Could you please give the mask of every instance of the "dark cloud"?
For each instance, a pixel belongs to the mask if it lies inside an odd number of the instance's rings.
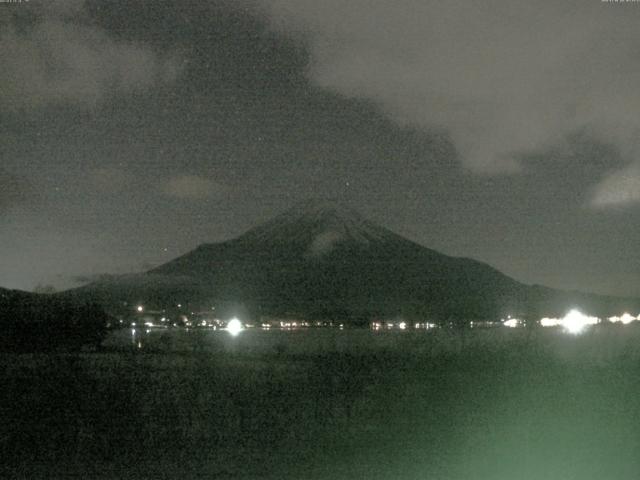
[[[587,127],[599,141],[616,143],[629,165],[605,178],[592,197],[592,204],[601,206],[639,202],[640,154],[636,139],[640,128],[637,80],[640,70],[640,58],[637,54],[640,34],[637,28],[640,10],[600,2],[552,1],[537,2],[498,0],[471,5],[457,2],[420,2],[405,0],[395,2],[288,0],[271,0],[263,4],[275,28],[290,33],[303,32],[312,53],[308,77],[315,84],[354,97],[369,98],[381,105],[395,121],[424,127],[441,126],[449,131],[465,166],[476,172],[487,174],[521,172],[517,156],[564,142],[564,137]]]
[[[79,21],[83,7],[83,1],[35,4],[27,8],[32,17],[25,19],[26,13],[16,12],[22,6],[4,6],[1,10],[3,29],[0,35],[0,83],[3,87],[0,91],[0,105],[4,110],[14,111],[58,104],[70,103],[85,107],[96,107],[111,95],[117,93],[132,93],[144,91],[155,85],[175,81],[179,73],[180,64],[176,58],[169,55],[160,55],[148,46],[115,40],[105,30]]]

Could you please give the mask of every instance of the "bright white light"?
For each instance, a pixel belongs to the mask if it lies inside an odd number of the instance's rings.
[[[618,322],[626,325],[636,320],[636,317],[634,317],[628,313],[625,312],[622,316],[618,317],[619,316],[610,317],[608,320],[613,323],[618,323]]]
[[[511,318],[503,322],[503,325],[507,327],[513,328],[518,327],[519,322],[517,319],[513,319]]]
[[[573,309],[562,318],[550,318],[546,317],[541,319],[540,322],[541,326],[546,327],[552,327],[561,326],[568,332],[574,334],[578,334],[582,332],[584,328],[590,325],[594,325],[600,322],[599,318],[586,315],[575,309]]]
[[[227,330],[232,336],[236,336],[237,335],[243,330],[243,326],[241,322],[236,318],[232,318],[227,324]]]
[[[569,312],[562,320],[562,324],[565,329],[569,332],[575,334],[581,333],[587,325],[592,325],[599,323],[599,319],[595,317],[590,317],[583,314],[579,311],[574,309]]]
[[[407,329],[406,328],[406,323],[404,322],[400,322],[398,326],[401,330]]]
[[[137,308],[136,308],[138,312],[143,312],[144,308],[142,305],[138,305]]]
[[[540,322],[541,326],[546,327],[553,327],[557,326],[562,325],[562,320],[557,318],[551,318],[545,317],[540,320]]]

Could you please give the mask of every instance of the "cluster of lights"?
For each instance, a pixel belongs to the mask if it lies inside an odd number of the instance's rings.
[[[574,309],[561,318],[551,318],[545,317],[540,320],[540,325],[544,327],[561,327],[568,332],[574,334],[581,333],[586,327],[597,324],[601,322],[599,318],[583,314],[578,310]]]
[[[401,321],[397,323],[389,322],[379,322],[375,321],[377,322],[372,322],[370,326],[372,330],[378,331],[384,329],[390,329],[397,328],[401,330],[405,330],[410,329],[411,325],[404,321]],[[427,330],[438,327],[435,323],[424,322],[422,323],[417,323],[413,324],[414,329],[423,329]]]
[[[616,316],[610,317],[609,316],[608,321],[612,323],[620,323],[625,324],[625,325],[637,320],[640,320],[640,314],[636,317],[633,316],[628,313],[625,313],[621,316]]]
[[[601,322],[599,318],[586,315],[575,309],[574,309],[562,318],[550,318],[546,317],[541,319],[540,322],[541,326],[546,327],[561,327],[569,333],[577,334],[582,332],[586,327],[597,324]]]
[[[427,330],[432,329],[437,327],[437,324],[428,322],[425,322],[421,323],[416,323],[414,326],[415,329],[425,329]]]
[[[581,333],[586,327],[599,324],[602,320],[600,318],[583,314],[578,309],[573,309],[561,318],[553,318],[545,317],[540,320],[541,327],[561,327],[566,331],[575,334]],[[625,312],[622,316],[614,316],[607,319],[610,323],[618,323],[627,324],[640,319],[640,315],[635,317]],[[513,318],[510,315],[507,320],[502,320],[502,324],[507,327],[513,328],[522,326],[525,322],[521,319]]]
[[[587,326],[594,325],[600,323],[600,319],[596,317],[587,316],[578,311],[574,309],[569,312],[562,320],[561,326],[570,333],[577,334],[583,331]]]
[[[598,324],[602,321],[599,318],[585,315],[577,310],[573,310],[562,318],[543,318],[540,322],[543,327],[551,327],[560,326],[571,333],[580,333],[586,326]],[[640,320],[640,314],[636,318],[628,313],[624,313],[623,315],[610,317],[607,320],[611,323],[621,323],[625,325],[637,320]]]
[[[540,320],[540,325],[544,327],[561,327],[569,333],[578,334],[591,325],[595,325],[601,322],[599,318],[586,315],[574,309],[561,318],[553,318],[545,317]],[[407,322],[401,321],[396,324],[389,322],[373,322],[370,327],[375,330],[398,328],[405,331],[408,327]],[[608,322],[626,325],[636,321],[640,321],[640,314],[636,317],[627,313],[607,318]],[[246,326],[236,318],[232,318],[226,325],[226,330],[233,336],[237,336]],[[509,317],[501,321],[502,325],[511,328],[521,327],[526,323],[521,319]],[[284,322],[280,321],[280,328],[287,329],[312,326],[307,322]],[[432,323],[416,323],[414,329],[429,329],[437,327]],[[185,326],[191,326],[191,323],[186,316],[181,316]],[[144,313],[144,305],[137,305],[135,309],[139,313]],[[146,321],[143,326],[150,327],[156,326],[150,321]],[[262,329],[268,329],[273,325],[263,322]],[[199,326],[208,326],[207,320],[202,320]],[[325,326],[323,322],[315,322],[319,326]],[[162,317],[161,322],[169,321],[166,317]],[[177,308],[181,308],[183,304],[177,304]],[[136,323],[132,321],[131,326],[135,327]],[[344,325],[340,323],[339,328],[343,329]]]
[[[561,326],[562,324],[562,319],[558,318],[551,318],[545,317],[540,320],[540,322],[541,326],[546,327],[552,327]]]
[[[508,320],[503,320],[502,322],[504,326],[511,328],[515,328],[525,323],[521,320],[516,318],[512,318],[509,316]]]

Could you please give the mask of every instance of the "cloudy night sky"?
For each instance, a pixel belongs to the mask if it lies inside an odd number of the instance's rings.
[[[609,3],[598,0],[449,2],[416,0],[108,1],[39,1],[0,3],[0,286],[30,290],[40,283],[66,289],[101,274],[139,271],[163,263],[203,243],[229,239],[306,198],[334,199],[356,209],[371,220],[426,246],[448,254],[479,259],[523,282],[609,294],[640,296],[640,28],[640,3]]]

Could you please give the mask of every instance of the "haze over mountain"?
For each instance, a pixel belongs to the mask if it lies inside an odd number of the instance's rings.
[[[399,316],[417,320],[444,321],[497,320],[508,315],[519,315],[537,319],[545,315],[563,315],[568,309],[577,307],[595,315],[606,316],[620,313],[627,308],[638,309],[640,303],[636,300],[561,291],[520,283],[486,264],[471,259],[448,256],[415,243],[367,220],[351,209],[336,203],[323,201],[306,201],[233,239],[219,243],[204,244],[190,252],[143,274],[112,277],[66,293],[87,296],[113,309],[137,302],[163,307],[184,303],[197,310],[214,304],[222,312],[241,310],[251,317],[266,315],[296,316],[313,319],[340,319],[345,321],[364,322],[376,318],[393,318]]]

